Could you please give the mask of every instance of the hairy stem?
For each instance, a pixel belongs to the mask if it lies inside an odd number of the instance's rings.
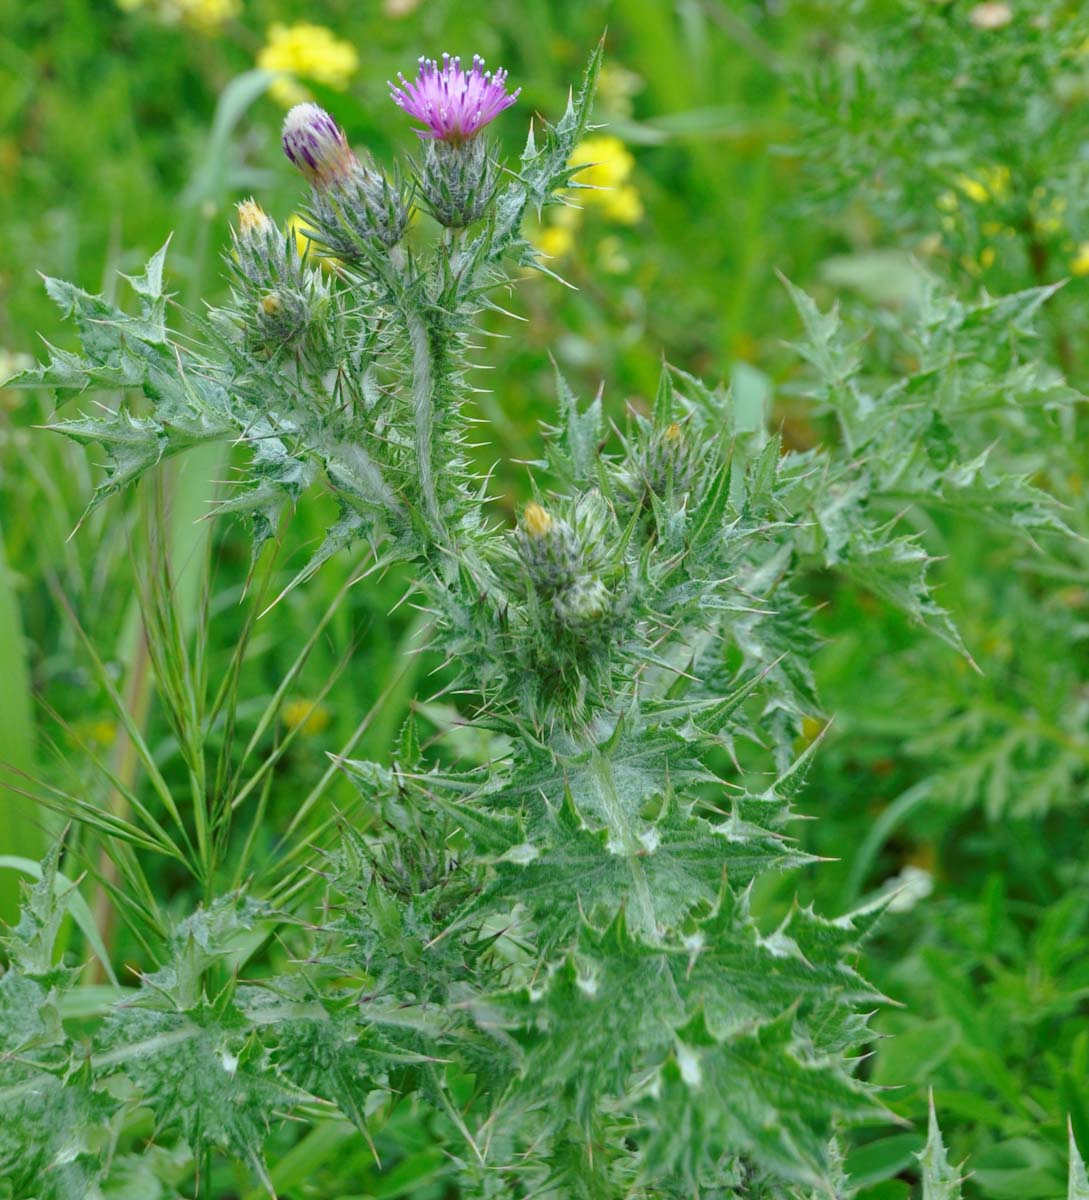
[[[434,400],[435,379],[430,335],[424,319],[417,313],[406,310],[405,315],[412,352],[412,401],[414,420],[416,457],[420,489],[426,515],[436,540],[445,542],[445,529],[436,494],[433,454]]]

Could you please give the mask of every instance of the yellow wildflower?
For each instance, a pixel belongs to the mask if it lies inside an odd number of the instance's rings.
[[[186,23],[207,32],[214,31],[230,20],[239,16],[241,11],[240,0],[117,0],[118,7],[127,12],[134,12],[141,9],[149,10],[161,21],[167,24]]]
[[[982,249],[979,258],[980,264],[985,270],[990,268],[994,263],[996,259],[996,252],[993,247],[987,246]]]
[[[624,224],[635,224],[643,216],[643,206],[637,189],[629,181],[635,164],[633,156],[620,139],[610,135],[596,135],[584,139],[574,148],[568,165],[586,164],[575,175],[574,182],[591,186],[594,190],[579,190],[576,199],[587,207],[598,207],[608,219]]]
[[[312,247],[314,239],[314,231],[301,214],[296,213],[290,216],[287,223],[289,232],[294,236],[296,248],[300,257],[309,256],[315,253]]]
[[[957,185],[968,198],[979,204],[987,203],[991,195],[982,183],[970,176],[961,175],[956,178]]]
[[[330,30],[322,26],[304,22],[288,26],[277,22],[270,27],[266,44],[257,55],[257,66],[262,69],[312,79],[335,89],[344,90],[360,63],[354,46],[337,38]],[[306,101],[310,94],[293,78],[280,77],[269,87],[269,94],[286,107]]]
[[[301,734],[311,736],[319,734],[327,728],[331,721],[331,713],[322,703],[300,698],[287,701],[281,710],[281,718],[285,726],[292,730],[298,729]]]
[[[614,114],[630,117],[633,110],[632,97],[643,88],[643,81],[640,76],[624,67],[610,61],[603,64],[598,78],[597,97],[604,107]]]
[[[237,0],[173,0],[173,5],[179,9],[182,20],[208,31],[214,30],[240,15],[240,5]]]
[[[1045,235],[1056,235],[1064,229],[1063,215],[1067,207],[1067,198],[1063,196],[1052,196],[1046,204],[1042,202],[1046,194],[1046,189],[1039,187],[1034,190],[1030,206],[1036,230]]]
[[[616,236],[609,236],[601,239],[598,245],[596,257],[597,266],[604,272],[615,275],[622,274],[630,270],[631,264],[629,259],[624,252],[623,244],[620,238]]]
[[[803,717],[802,726],[802,738],[807,745],[812,743],[824,732],[827,723],[814,715],[807,714]]]
[[[981,205],[991,200],[1003,200],[1009,195],[1011,178],[1011,172],[1007,166],[999,164],[982,168],[973,175],[959,174],[954,181],[957,187],[972,201]]]
[[[1089,275],[1089,241],[1081,243],[1078,247],[1076,252],[1070,263],[1070,269],[1072,273],[1077,276],[1082,276]]]
[[[341,260],[324,252],[315,232],[302,215],[295,212],[287,221],[287,231],[294,235],[297,252],[300,257],[306,257],[310,265],[319,264],[323,270],[333,271],[341,264]]]
[[[566,225],[550,225],[541,228],[532,235],[532,241],[540,252],[551,259],[560,259],[566,257],[573,250],[575,239],[573,229]]]

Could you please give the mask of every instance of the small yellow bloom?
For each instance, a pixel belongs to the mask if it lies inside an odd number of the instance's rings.
[[[632,225],[638,223],[644,215],[644,210],[641,198],[634,185],[626,185],[609,194],[610,200],[602,206],[609,219],[621,224]]]
[[[240,5],[237,0],[173,0],[173,6],[180,11],[181,19],[208,32],[216,30],[229,21],[240,15]]]
[[[101,747],[112,746],[116,740],[117,734],[117,724],[113,721],[101,718],[90,723],[87,731],[92,742]]]
[[[954,181],[957,187],[972,201],[981,205],[991,200],[1003,200],[1010,194],[1011,172],[1007,166],[999,164],[982,168],[973,175],[959,174]]]
[[[815,741],[823,732],[827,724],[817,717],[808,714],[803,717],[802,724],[802,738],[807,745]]]
[[[337,38],[330,30],[322,26],[304,22],[288,26],[277,22],[270,27],[266,44],[258,54],[257,65],[260,69],[309,78],[338,90],[345,90],[360,63],[354,46]],[[294,78],[279,78],[269,87],[269,94],[286,107],[306,101],[310,94]]]
[[[571,227],[564,225],[551,225],[540,228],[532,236],[532,240],[537,249],[544,255],[551,259],[561,259],[570,254],[574,246],[575,240],[574,233]]]
[[[602,237],[597,247],[596,260],[597,266],[606,273],[615,275],[624,274],[632,268],[630,260],[624,251],[624,247],[620,238],[616,236]]]
[[[297,252],[300,257],[308,256],[313,253],[312,247],[314,239],[314,231],[306,222],[305,218],[299,214],[293,214],[288,220],[288,231],[294,236]]]
[[[185,23],[206,32],[213,32],[229,21],[239,16],[241,10],[239,0],[116,0],[118,7],[127,13],[143,9],[148,10],[158,19],[166,24]]]
[[[956,180],[957,185],[969,199],[978,204],[986,203],[991,195],[983,184],[970,176],[964,175],[959,175]]]
[[[979,258],[980,264],[984,270],[989,269],[994,263],[996,259],[996,252],[993,247],[987,246],[981,252]]]
[[[316,233],[301,214],[296,213],[289,218],[287,224],[288,232],[294,235],[296,249],[300,258],[306,258],[312,266],[316,262],[324,270],[333,271],[342,264],[340,259],[323,252],[322,245],[318,242]]]
[[[331,713],[322,703],[300,698],[285,702],[281,712],[281,718],[285,726],[292,730],[298,729],[300,733],[306,736],[314,736],[324,731],[331,723]]]
[[[263,296],[259,302],[261,308],[266,316],[273,317],[282,311],[283,307],[283,301],[279,294],[275,292],[270,292]]]
[[[1078,247],[1076,252],[1070,263],[1070,269],[1072,273],[1077,276],[1082,276],[1089,275],[1089,241],[1081,243]]]
[[[636,161],[620,139],[609,135],[595,135],[585,139],[576,146],[569,161],[569,165],[586,164],[574,175],[574,182],[591,186],[594,190],[577,191],[576,200],[589,207],[598,207],[608,219],[625,224],[635,224],[643,216],[643,206],[637,189],[629,181]]]
[[[535,502],[530,502],[526,507],[523,513],[522,524],[527,535],[532,538],[537,539],[544,537],[552,528],[553,520],[549,513],[540,505]]]
[[[597,99],[612,113],[625,116],[631,116],[633,110],[632,97],[642,89],[643,81],[640,76],[624,67],[610,61],[603,64],[598,78]]]

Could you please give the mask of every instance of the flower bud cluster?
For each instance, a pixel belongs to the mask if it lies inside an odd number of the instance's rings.
[[[311,217],[317,240],[334,256],[348,263],[364,258],[366,245],[374,241],[389,249],[401,241],[408,223],[408,207],[401,187],[389,181],[369,160],[360,159],[349,145],[343,131],[326,111],[311,102],[293,106],[284,121],[282,146],[287,157],[312,185]]]
[[[637,506],[648,503],[652,495],[663,501],[669,496],[682,497],[691,491],[696,480],[701,456],[699,448],[690,431],[678,422],[672,422],[663,429],[647,426],[644,436],[637,445],[629,449],[629,466],[620,479],[621,489]]]
[[[263,353],[272,353],[281,348],[300,348],[325,298],[326,291],[320,279],[300,258],[293,239],[280,231],[256,201],[249,199],[238,204],[237,228],[232,229],[232,261],[236,283],[234,290],[235,303],[254,348]]]
[[[613,606],[608,589],[588,564],[585,547],[575,530],[566,522],[551,515],[538,503],[530,503],[526,508],[516,535],[521,562],[537,595],[549,604],[553,615],[561,626],[576,632],[585,631],[608,615]]]

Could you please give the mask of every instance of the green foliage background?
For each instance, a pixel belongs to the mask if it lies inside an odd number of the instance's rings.
[[[645,218],[622,228],[590,214],[562,271],[577,291],[534,277],[510,298],[526,325],[490,349],[499,386],[478,400],[502,509],[512,516],[531,493],[520,461],[536,457],[536,423],[554,419],[553,356],[578,395],[602,394],[608,417],[653,405],[662,359],[711,381],[723,380],[795,450],[858,434],[835,396],[819,395],[794,348],[806,331],[777,270],[846,319],[836,364],[871,388],[937,367],[956,314],[930,312],[931,330],[903,338],[901,318],[921,302],[912,256],[963,304],[1064,280],[1089,234],[1089,25],[1077,4],[1024,3],[1005,29],[980,30],[962,0],[763,4],[704,0],[527,0],[487,6],[428,0],[397,16],[378,3],[248,0],[241,21],[212,33],[113,8],[103,0],[0,3],[0,348],[39,357],[37,334],[73,349],[36,272],[113,294],[118,270],[134,274],[173,231],[170,285],[187,305],[224,299],[218,256],[235,201],[255,190],[278,221],[299,207],[302,189],[277,149],[281,110],[246,73],[271,21],[316,20],[359,47],[361,66],[346,96],[314,88],[359,142],[388,162],[398,126],[384,83],[426,51],[481,52],[525,88],[501,132],[516,153],[529,112],[559,113],[587,52],[607,26],[607,58],[632,87],[603,94],[596,114],[632,149]],[[869,1124],[847,1146],[846,1169],[866,1200],[905,1200],[918,1186],[931,1088],[952,1162],[971,1161],[965,1196],[1046,1200],[1066,1191],[1068,1128],[1089,1148],[1088,588],[1083,544],[1043,526],[1028,491],[936,513],[906,483],[902,504],[935,565],[940,606],[928,637],[890,597],[829,568],[810,570],[812,710],[795,731],[799,753],[831,719],[796,806],[816,819],[797,830],[801,850],[832,861],[762,880],[751,903],[768,930],[799,900],[833,914],[903,887],[865,951],[866,977],[901,1006],[881,1010],[865,1071],[904,1126]],[[148,547],[140,500],[130,493],[96,509],[70,539],[99,475],[92,455],[33,428],[53,417],[47,393],[0,391],[0,672],[0,760],[109,812],[123,805],[93,759],[145,796],[150,783],[109,700],[118,691],[167,779],[180,769],[177,739],[149,682],[135,598],[162,548]],[[272,765],[257,781],[263,804],[249,850],[257,878],[281,877],[293,846],[329,837],[336,813],[365,825],[357,792],[325,756],[342,753],[388,765],[408,712],[450,763],[486,761],[493,748],[461,735],[457,712],[428,679],[437,662],[411,654],[421,625],[396,575],[346,588],[356,564],[336,558],[255,624],[238,685],[238,711]],[[330,1121],[302,1140],[287,1122],[274,1131],[273,1179],[284,1196],[453,1196],[436,1115],[405,1104],[380,1130],[379,1165],[349,1123]],[[250,546],[229,520],[197,524],[229,463],[205,453],[172,468],[169,553],[190,624],[180,637],[203,639],[209,678],[225,677],[253,605],[244,601]],[[1010,317],[954,343],[947,360],[994,367],[1007,392],[979,383],[980,405],[1015,399],[987,433],[1007,463],[1062,504],[1061,521],[1085,537],[1085,418],[1074,398],[1059,418],[1030,400],[1060,385],[1001,375],[1003,346],[1030,339]],[[81,887],[92,908],[65,919],[58,936],[84,970],[72,1027],[95,1016],[105,981],[89,931],[98,928],[119,975],[148,966],[142,945],[91,876]],[[1084,318],[1089,278],[1077,275],[1045,305],[1035,355],[1079,394],[1089,382]],[[0,837],[0,912],[14,921],[16,882],[45,852],[60,823],[11,792]],[[288,575],[308,560],[332,515],[326,499],[303,498],[279,552]],[[191,1195],[192,1166],[163,1149],[136,1166],[128,1196],[156,1195],[150,1173]],[[923,447],[932,464],[963,430],[937,422],[875,452],[884,470]],[[158,902],[180,920],[204,897],[185,871],[164,866],[154,881]],[[71,873],[99,863],[93,833],[76,827],[67,838]],[[207,1195],[251,1194],[245,1173],[215,1162]],[[213,585],[203,609],[198,564],[211,528]],[[289,726],[281,704],[320,705],[322,720]],[[264,962],[283,962],[288,949],[263,946]]]

